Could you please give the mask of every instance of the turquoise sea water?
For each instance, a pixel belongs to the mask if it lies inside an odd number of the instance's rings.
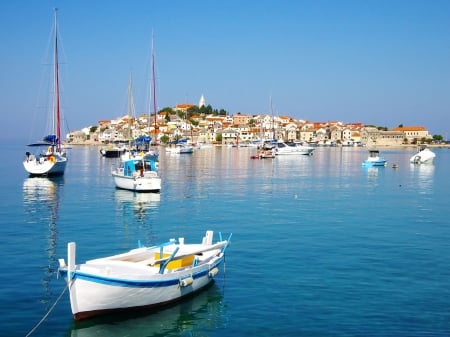
[[[437,156],[432,166],[413,166],[408,161],[415,149],[381,149],[389,164],[380,168],[363,168],[360,163],[368,156],[365,148],[317,148],[314,156],[286,157],[251,161],[252,148],[217,148],[200,150],[191,155],[170,155],[161,150],[160,165],[163,182],[161,194],[135,194],[115,189],[109,172],[116,159],[101,158],[97,147],[73,147],[64,178],[56,179],[28,178],[21,163],[25,149],[17,145],[6,145],[2,150],[9,162],[1,165],[1,221],[0,336],[26,336],[53,306],[55,307],[31,336],[375,336],[450,336],[450,221],[448,217],[450,185],[450,149],[435,149]],[[139,240],[145,244],[155,244],[180,235],[190,242],[198,241],[208,228],[226,235],[233,232],[232,243],[227,252],[225,273],[219,274],[214,285],[197,296],[158,312],[108,317],[80,323],[73,322],[67,292],[57,301],[65,286],[64,281],[56,277],[58,258],[65,258],[67,241],[76,241],[78,262],[136,247]]]

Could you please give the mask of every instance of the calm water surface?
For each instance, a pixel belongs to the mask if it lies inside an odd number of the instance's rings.
[[[362,168],[361,163],[368,155],[364,148],[318,148],[312,157],[278,157],[272,160],[251,160],[252,148],[220,148],[200,150],[191,155],[160,154],[160,166],[163,182],[161,194],[136,194],[115,189],[109,172],[116,159],[101,158],[97,147],[73,147],[65,176],[58,179],[28,178],[21,163],[25,148],[15,145],[3,145],[3,153],[11,162],[2,164],[0,247],[2,259],[0,326],[0,336],[26,336],[54,305],[53,310],[31,336],[377,336],[450,336],[450,222],[448,217],[450,182],[450,149],[435,149],[437,157],[433,165],[411,166],[408,161],[415,149],[383,150],[389,166],[378,168]],[[64,281],[56,278],[58,258],[65,258],[67,241],[76,241],[78,262],[136,247],[139,240],[145,244],[160,243],[172,237],[185,237],[186,241],[198,241],[207,229],[233,235],[227,254],[225,270],[211,287],[197,296],[172,307],[150,314],[111,316],[80,323],[73,322],[67,292],[58,300],[65,287]]]

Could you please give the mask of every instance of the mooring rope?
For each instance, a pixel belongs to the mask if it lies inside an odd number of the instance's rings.
[[[66,286],[61,293],[52,306],[39,322],[36,324],[26,336],[27,337],[29,337],[45,320],[54,308],[61,298],[69,286],[70,282],[68,282]]]

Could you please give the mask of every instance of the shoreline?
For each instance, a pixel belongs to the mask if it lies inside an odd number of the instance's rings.
[[[98,142],[92,142],[88,141],[86,142],[81,142],[65,143],[64,146],[92,146],[103,147],[111,145],[109,144],[105,144]],[[422,145],[406,144],[401,145],[380,145],[373,148],[380,148],[387,149],[385,148],[395,149],[416,148]],[[450,144],[426,144],[426,147],[433,148],[446,148],[450,149]],[[335,146],[314,146],[317,147],[354,147],[352,146],[346,146],[339,145]],[[217,147],[225,147],[228,145],[220,144],[211,144],[212,146]],[[369,148],[366,146],[358,146],[364,148]],[[157,145],[160,146],[167,146],[162,144]]]

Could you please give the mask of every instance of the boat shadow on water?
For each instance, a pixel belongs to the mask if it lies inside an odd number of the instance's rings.
[[[226,326],[226,308],[223,302],[223,289],[220,289],[216,283],[213,283],[205,289],[196,294],[192,294],[176,303],[162,307],[157,311],[131,311],[101,316],[82,322],[73,321],[71,329],[64,335],[74,337],[101,336],[115,337],[113,336],[149,336],[156,335],[167,336],[171,335],[182,336],[208,335],[204,332],[206,331]]]

